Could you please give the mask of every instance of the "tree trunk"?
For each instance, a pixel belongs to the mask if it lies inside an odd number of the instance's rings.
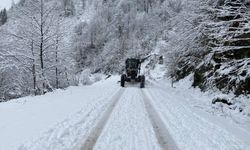
[[[32,39],[31,48],[33,59],[32,69],[33,81],[33,86],[34,94],[37,95],[37,89],[36,74],[36,66],[35,61],[34,46],[34,42]]]
[[[43,43],[44,45],[44,30],[43,32],[44,26],[44,4],[43,0],[39,1],[41,2],[41,7],[40,5],[41,9],[40,7],[41,10],[40,15],[40,22],[41,20],[40,24],[41,22],[40,27],[40,62],[42,74],[42,82],[43,89],[42,91],[44,95],[45,93],[45,91],[44,91],[46,87],[45,81],[44,68],[43,52],[44,54],[43,50],[44,51]]]
[[[58,70],[58,48],[59,40],[57,35],[56,44],[56,54],[55,52],[56,56],[55,55],[56,59],[56,88],[59,89],[59,83]]]

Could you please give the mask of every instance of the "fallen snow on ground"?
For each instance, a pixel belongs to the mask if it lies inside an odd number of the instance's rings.
[[[21,144],[26,143],[20,149],[66,149],[76,143],[89,129],[100,112],[105,109],[105,105],[109,104],[110,97],[117,92],[117,78],[113,78],[106,81],[102,81],[91,86],[71,87],[66,90],[59,90],[52,93],[49,93],[43,96],[29,97],[19,99],[0,104],[0,142],[1,140],[0,149],[3,150],[16,150]]]
[[[250,149],[250,141],[249,143],[250,136],[249,132],[248,132],[239,126],[235,123],[229,121],[222,118],[218,118],[195,107],[189,104],[189,100],[197,97],[191,93],[184,93],[188,91],[183,90],[180,94],[179,90],[165,87],[156,86],[146,89],[146,92],[152,103],[164,122],[170,134],[180,149],[192,149],[194,150],[198,149],[209,150],[219,149],[224,150],[224,149],[231,150],[246,150]]]
[[[137,87],[129,87],[125,92],[120,99],[118,104],[110,117],[108,122],[105,128],[97,142],[97,144],[94,148],[94,150],[160,150],[152,125],[150,122],[148,115],[145,109],[145,107],[141,93],[140,89]]]
[[[191,105],[196,108],[200,110],[202,110],[214,116],[216,116],[222,118],[223,120],[227,120],[245,128],[250,131],[250,98],[246,96],[235,97],[232,93],[228,94],[223,94],[219,91],[217,90],[205,92],[201,92],[199,88],[192,88],[191,85],[191,78],[187,77],[174,85],[176,89],[176,93],[177,92],[185,94],[182,96],[186,97],[186,101]],[[212,103],[213,98],[222,98],[229,99],[233,100],[233,105],[231,106],[221,103],[212,104]],[[170,85],[166,80],[163,82],[168,83],[163,86]],[[241,112],[240,108],[244,110]]]
[[[119,77],[115,76],[106,80],[104,79],[90,86],[71,87],[66,90],[59,90],[42,96],[21,98],[4,103],[0,103],[0,149],[7,150],[62,150],[79,149],[88,140],[90,135],[102,119],[106,120],[102,126],[104,127],[97,136],[93,144],[94,150],[111,149],[137,150],[146,149],[161,149],[156,131],[153,126],[160,122],[161,130],[166,129],[171,139],[180,150],[195,150],[199,149],[206,150],[250,150],[249,117],[240,115],[236,112],[229,117],[211,107],[211,98],[215,95],[209,95],[201,92],[197,89],[188,88],[190,81],[184,80],[175,84],[175,88],[171,88],[171,82],[165,79],[159,80],[165,73],[153,74],[158,77],[158,81],[147,81],[147,87],[141,91],[138,84],[127,84],[126,88],[121,88],[118,83]],[[153,116],[157,114],[157,121],[152,123],[155,119],[150,118],[148,108],[153,108],[155,113]],[[145,109],[145,99],[153,106]],[[114,103],[114,107],[109,115],[102,115],[110,109]],[[162,70],[159,65],[156,70]],[[168,141],[167,144],[173,144]]]

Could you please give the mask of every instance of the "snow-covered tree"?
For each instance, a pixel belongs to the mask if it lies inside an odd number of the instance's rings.
[[[178,58],[175,77],[182,78],[194,72],[194,81],[193,86],[199,86],[201,89],[206,90],[212,88],[218,88],[225,92],[233,91],[236,95],[249,93],[250,89],[249,85],[250,77],[248,71],[249,67],[249,59],[250,55],[248,38],[249,40],[249,32],[248,34],[249,26],[249,8],[246,2],[241,0],[211,0],[200,4],[202,4],[202,13],[206,19],[199,18],[199,17],[191,22],[193,24],[199,21],[197,28],[199,32],[196,36],[192,36],[195,38],[195,42],[200,44],[196,44],[198,47],[197,51],[193,48],[189,50],[185,48],[187,50],[180,54]]]
[[[64,14],[66,17],[71,16],[75,14],[75,9],[74,2],[71,0],[62,0],[63,8],[64,10]]]
[[[134,0],[112,1],[107,1],[102,2],[99,6],[96,15],[88,23],[80,23],[78,29],[83,29],[81,35],[76,34],[75,41],[74,41],[76,49],[76,58],[81,65],[77,65],[84,67],[95,66],[95,71],[114,72],[121,71],[121,65],[126,57],[139,57],[145,55],[154,49],[157,39],[161,38],[163,31],[165,28],[168,13],[163,13],[167,8],[162,6],[163,1],[156,1],[152,0],[138,1]],[[99,55],[95,62],[93,62],[93,57],[95,57]],[[166,20],[162,21],[164,17]],[[84,28],[81,27],[84,24]],[[79,30],[75,30],[79,33]]]

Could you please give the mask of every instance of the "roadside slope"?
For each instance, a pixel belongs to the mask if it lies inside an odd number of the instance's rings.
[[[188,92],[184,90],[181,92],[180,90],[169,87],[164,87],[159,84],[155,83],[152,86],[144,90],[145,94],[149,97],[152,105],[157,110],[159,115],[163,121],[170,135],[173,139],[180,149],[186,149],[195,150],[197,149],[212,150],[216,149],[221,150],[250,150],[250,143],[246,140],[249,139],[249,135],[245,130],[245,134],[242,136],[237,135],[226,128],[223,128],[230,122],[224,122],[224,124],[215,123],[212,115],[198,110],[194,107],[190,106],[187,101],[188,99],[197,98],[193,93],[185,93]],[[243,133],[240,127],[238,129],[236,124],[231,124],[231,127],[228,129],[235,129],[239,132]]]
[[[116,93],[119,89],[116,83],[118,79],[117,78],[114,78],[102,81],[90,86],[76,87],[71,87],[66,90],[60,90],[41,96],[31,97],[27,97],[0,104],[0,142],[1,140],[0,149],[9,150],[13,150],[18,149],[19,146],[24,143],[23,149],[29,149],[34,148],[39,149],[39,144],[41,149],[46,146],[53,149],[50,145],[58,146],[62,143],[62,147],[66,147],[75,142],[78,138],[72,137],[81,134],[84,134],[88,129],[80,131],[75,127],[83,126],[91,128],[91,123],[99,116],[98,112],[102,112],[111,101],[112,95]],[[63,138],[66,138],[66,144]],[[62,135],[64,134],[70,134],[68,135]]]

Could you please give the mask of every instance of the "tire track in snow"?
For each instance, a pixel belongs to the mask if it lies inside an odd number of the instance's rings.
[[[102,132],[95,146],[94,145],[94,150],[162,150],[157,140],[154,130],[147,113],[144,103],[140,88],[136,87],[128,87],[116,106]]]
[[[95,145],[97,140],[102,132],[102,131],[106,124],[109,118],[109,117],[113,111],[116,105],[122,96],[125,90],[126,89],[121,88],[117,93],[117,94],[114,95],[112,99],[113,102],[112,103],[107,110],[103,113],[101,118],[97,124],[92,129],[89,135],[83,144],[80,148],[80,150],[91,150],[93,149]]]
[[[161,119],[155,108],[153,106],[150,101],[152,100],[148,97],[146,95],[142,89],[142,96],[144,101],[145,107],[148,113],[150,121],[151,121],[153,128],[159,144],[162,149],[163,150],[178,150],[178,148],[168,132],[168,131],[165,126],[163,121]]]
[[[237,139],[222,127],[219,126],[211,122],[206,118],[194,112],[192,108],[188,105],[185,105],[185,97],[182,93],[178,93],[171,88],[168,89],[157,84],[154,84],[154,88],[148,89],[145,94],[152,100],[154,96],[158,98],[153,102],[151,101],[152,106],[153,106],[159,110],[158,112],[165,122],[167,128],[171,129],[171,133],[174,137],[180,149],[210,149],[208,150],[214,149],[218,149],[225,150],[223,149],[241,150],[245,150],[249,149],[248,146],[243,143],[238,139]]]
[[[81,92],[81,89],[78,90],[72,95],[70,90],[70,97],[74,97],[79,99],[77,105],[79,105],[77,111],[65,117],[65,119],[59,122],[48,128],[48,130],[43,133],[33,140],[27,141],[18,147],[17,149],[22,150],[44,150],[42,149],[51,150],[62,150],[79,149],[82,143],[83,139],[87,138],[93,126],[95,126],[97,122],[102,118],[101,114],[106,111],[108,107],[112,104],[113,100],[112,98],[120,91],[120,88],[114,88],[106,89],[97,93],[95,92],[103,88],[101,87],[92,89],[92,87],[86,87],[86,94],[75,94]],[[80,102],[83,98],[85,102]]]

